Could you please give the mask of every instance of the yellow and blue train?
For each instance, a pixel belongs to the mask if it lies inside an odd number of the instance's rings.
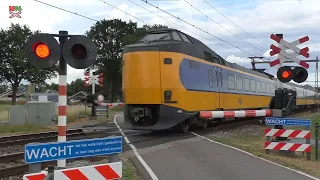
[[[236,64],[228,62],[200,41],[184,33],[174,29],[166,28],[151,30],[140,40],[134,44],[126,45],[123,51],[123,65],[122,69],[123,93],[125,105],[124,110],[125,123],[133,129],[160,130],[175,127],[185,128],[192,124],[201,124],[202,120],[198,118],[199,111],[263,109],[268,107],[276,89],[281,86],[284,88],[295,90],[297,94],[296,106],[311,106],[315,104],[314,98],[316,94],[313,89],[307,89],[301,86],[291,83],[281,84],[274,78],[271,75],[242,67]]]

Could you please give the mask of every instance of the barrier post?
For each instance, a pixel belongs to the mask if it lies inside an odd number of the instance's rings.
[[[48,172],[47,176],[45,180],[54,180],[54,176],[55,166],[49,165],[48,168]]]
[[[318,133],[319,135],[318,129],[320,126],[317,122],[315,125],[315,158],[317,162],[318,160]]]
[[[311,152],[307,152],[307,160],[311,160]],[[311,148],[311,144],[310,140],[311,136],[310,138],[306,138],[306,144],[310,144],[310,148]],[[305,129],[310,132],[310,127],[306,126]]]

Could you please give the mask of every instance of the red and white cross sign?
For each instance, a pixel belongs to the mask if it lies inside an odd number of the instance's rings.
[[[272,51],[270,51],[270,55],[272,56],[278,54],[278,59],[274,60],[275,61],[270,62],[270,66],[272,67],[279,64],[289,60],[291,60],[295,62],[303,67],[307,69],[309,68],[309,64],[297,58],[297,56],[299,56],[301,55],[307,58],[309,57],[309,52],[308,54],[309,48],[307,47],[301,49],[297,47],[296,46],[308,41],[310,37],[306,36],[290,43],[277,36],[273,34],[271,34],[270,38],[277,42],[277,43],[283,45],[280,47],[278,47],[272,44],[270,47]],[[289,53],[285,51],[290,49],[294,51],[293,53]]]

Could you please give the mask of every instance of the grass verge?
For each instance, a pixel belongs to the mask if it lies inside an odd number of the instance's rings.
[[[143,179],[139,174],[136,168],[131,160],[132,159],[122,158],[121,159],[123,163],[123,175],[122,179],[125,180],[143,180]]]
[[[297,153],[292,156],[287,156],[276,151],[273,151],[269,154],[265,154],[264,143],[266,139],[264,135],[264,126],[255,126],[252,128],[246,128],[240,131],[236,129],[235,130],[231,130],[227,132],[223,132],[223,134],[228,134],[228,136],[222,136],[213,134],[206,136],[211,139],[243,150],[251,153],[255,155],[272,161],[285,166],[310,174],[317,177],[320,177],[320,173],[319,169],[320,165],[320,162],[316,162],[314,159],[315,154],[314,146],[312,152],[312,161],[306,161],[306,154],[302,155],[302,153],[295,152]]]

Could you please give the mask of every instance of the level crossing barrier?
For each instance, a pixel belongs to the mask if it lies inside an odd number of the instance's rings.
[[[226,118],[245,117],[265,117],[272,116],[272,110],[270,109],[267,109],[263,110],[248,110],[230,111],[200,111],[199,117],[202,119],[207,119],[222,118]]]
[[[272,150],[282,151],[297,152],[306,152],[307,154],[307,160],[311,160],[311,142],[310,144],[311,134],[310,130],[311,124],[311,120],[307,119],[286,118],[272,117],[266,117],[265,119],[265,123],[268,127],[266,128],[264,133],[266,137],[266,141],[264,146],[266,151],[264,153],[269,154],[271,149]],[[273,136],[279,137],[294,138],[299,138],[306,139],[306,144],[296,143],[292,143],[277,141],[272,141],[271,138]],[[306,130],[300,130],[282,129],[270,128],[270,126],[304,126]]]
[[[122,152],[122,136],[110,136],[112,137],[89,139],[76,140],[61,142],[44,143],[38,144],[39,143],[27,144],[25,147],[25,163],[29,165],[29,174],[23,175],[23,180],[61,180],[65,179],[72,180],[86,179],[107,180],[118,179],[122,177],[122,162],[118,160],[118,154]],[[41,171],[41,163],[56,160],[61,160],[79,158],[97,156],[101,156],[99,155],[108,156],[109,162],[104,164],[80,167],[64,169],[57,169],[50,167],[47,171]]]

